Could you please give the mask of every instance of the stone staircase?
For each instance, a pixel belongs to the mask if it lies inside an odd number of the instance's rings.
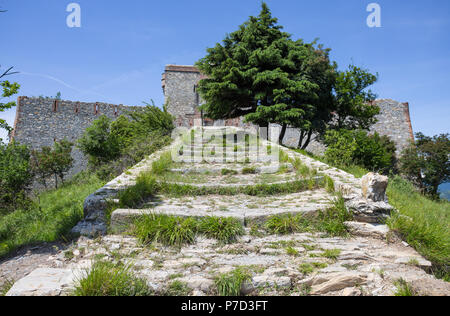
[[[243,267],[251,272],[251,278],[242,285],[241,293],[252,295],[392,295],[396,289],[395,282],[402,277],[420,294],[450,294],[449,284],[438,280],[424,271],[432,265],[405,243],[396,239],[387,226],[379,223],[393,209],[386,201],[371,190],[373,181],[384,181],[371,174],[362,181],[345,172],[273,143],[257,139],[246,140],[244,132],[235,129],[223,138],[200,138],[198,128],[175,140],[171,146],[154,154],[109,183],[89,197],[84,204],[85,219],[72,230],[82,235],[69,250],[74,255],[69,258],[62,252],[49,258],[49,264],[40,268],[15,284],[7,295],[68,295],[76,280],[76,273],[89,268],[99,255],[108,260],[131,264],[136,275],[145,278],[158,296],[174,281],[184,283],[190,292],[185,294],[200,296],[217,294],[214,281],[218,275]],[[194,244],[178,247],[168,247],[158,244],[144,246],[134,237],[124,234],[135,221],[149,214],[163,214],[184,217],[202,218],[211,216],[236,218],[244,226],[245,234],[228,246],[199,235]],[[331,237],[324,233],[306,232],[287,235],[254,234],[253,228],[275,215],[289,214],[315,217],[322,210],[330,208],[336,195],[323,184],[326,178],[331,179],[335,191],[341,193],[347,206],[359,221],[345,223],[352,237]],[[109,228],[105,218],[105,210],[121,191],[134,185],[139,174],[151,171],[153,163],[161,159],[169,152],[186,160],[176,159],[156,180],[169,185],[187,186],[196,190],[206,190],[207,194],[181,196],[158,193],[134,209],[117,209],[112,213]],[[276,194],[257,194],[277,185],[287,191]],[[274,157],[281,157],[281,161],[273,161]]]

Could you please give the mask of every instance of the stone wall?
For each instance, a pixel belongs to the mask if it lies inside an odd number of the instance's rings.
[[[65,138],[70,141],[75,142],[82,134],[87,127],[91,125],[93,121],[104,115],[112,119],[116,118],[127,111],[139,109],[139,107],[132,107],[120,105],[115,105],[103,103],[92,103],[78,102],[40,98],[31,98],[22,96],[18,98],[16,110],[16,116],[12,138],[16,141],[20,143],[29,145],[32,149],[38,149],[44,146],[52,146],[55,141],[59,141]],[[69,178],[75,174],[83,170],[87,165],[87,160],[81,152],[74,147],[72,154],[74,161],[74,166],[68,173]]]

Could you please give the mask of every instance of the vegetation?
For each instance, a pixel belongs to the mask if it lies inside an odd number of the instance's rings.
[[[230,243],[235,242],[238,236],[243,235],[244,231],[241,223],[235,219],[231,218],[207,217],[196,219],[190,217],[186,218],[161,214],[150,214],[136,221],[133,233],[138,237],[140,241],[146,244],[155,242],[170,246],[181,246],[185,244],[190,244],[194,242],[199,233],[209,238],[213,238],[222,243]]]
[[[187,285],[187,284],[178,280],[177,280],[170,282],[166,290],[163,294],[165,296],[185,296],[189,295],[191,291]]]
[[[214,48],[209,48],[205,57],[198,61],[197,65],[207,78],[200,81],[199,90],[206,103],[202,108],[207,116],[216,119],[224,119],[245,116],[246,120],[261,126],[266,126],[270,123],[276,123],[282,126],[279,138],[281,144],[288,125],[301,129],[299,147],[303,149],[307,147],[314,133],[322,134],[328,126],[333,125],[333,118],[337,117],[338,124],[346,126],[348,122],[361,128],[366,128],[374,122],[374,117],[380,109],[369,104],[375,97],[374,93],[364,91],[377,80],[376,76],[358,67],[350,66],[349,70],[344,72],[337,71],[337,64],[330,61],[329,54],[330,50],[315,42],[307,43],[300,39],[295,40],[277,24],[277,19],[273,18],[267,5],[263,2],[261,13],[256,17],[252,17],[235,31],[226,36],[222,43],[217,43]]]
[[[12,83],[7,80],[1,80],[0,84],[2,91],[0,95],[0,100],[4,98],[8,98],[18,93],[20,86],[18,83]],[[0,112],[4,112],[6,110],[10,109],[16,105],[14,101],[5,103],[0,102]],[[0,118],[0,129],[6,129],[10,133],[12,129],[5,120]],[[9,67],[6,71],[0,72],[0,79],[13,74],[15,74],[18,72],[10,72],[14,67]],[[0,143],[3,141],[0,139]]]
[[[393,284],[397,287],[397,291],[393,294],[396,296],[417,296],[413,289],[411,289],[410,285],[403,279],[399,279]]]
[[[403,174],[420,188],[423,192],[428,194],[435,199],[439,199],[438,188],[440,184],[450,181],[450,143],[449,134],[444,134],[432,137],[427,137],[421,133],[417,133],[415,143],[405,150],[400,161],[400,169]]]
[[[342,129],[338,130],[330,130],[326,132],[324,141],[327,146],[325,154],[325,158],[327,162],[335,166],[344,167],[351,165],[359,165],[369,170],[387,173],[394,169],[396,161],[395,154],[396,149],[394,144],[388,137],[377,134],[369,135],[365,130],[351,130]]]
[[[221,274],[217,276],[215,282],[217,289],[218,295],[223,296],[241,296],[241,291],[242,285],[247,281],[251,279],[251,275],[249,271],[243,267],[240,267],[228,273]]]
[[[7,144],[0,143],[0,216],[4,215],[11,212],[20,207],[26,207],[29,202],[26,196],[27,189],[32,180],[32,173],[30,167],[30,152],[27,146],[20,145],[14,142]]]
[[[80,174],[57,189],[44,192],[38,195],[38,199],[34,200],[30,207],[17,209],[13,212],[7,215],[0,217],[0,257],[1,257],[21,246],[41,242],[51,242],[64,237],[68,234],[71,228],[77,224],[83,217],[83,204],[85,199],[91,194],[104,185],[104,183],[94,175],[85,172]]]
[[[139,206],[152,196],[154,196],[157,191],[157,185],[156,178],[150,173],[146,173],[144,172],[139,175],[136,180],[136,184],[120,192],[118,196],[119,198],[119,203],[120,207],[127,207],[131,208]]]
[[[89,270],[84,272],[84,273],[76,282],[74,293],[75,296],[148,296],[153,294],[153,292],[149,287],[145,279],[139,278],[133,275],[131,271],[131,266],[127,266],[122,264],[115,264],[111,262],[103,261],[96,261]]]
[[[38,150],[33,150],[31,153],[31,169],[34,175],[36,175],[39,182],[46,187],[49,177],[53,176],[56,189],[58,186],[58,177],[63,184],[65,175],[73,165],[74,160],[71,155],[73,144],[65,139],[58,142],[55,142],[52,148],[45,146]]]

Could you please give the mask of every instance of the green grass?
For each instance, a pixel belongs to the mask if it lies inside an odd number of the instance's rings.
[[[75,296],[148,296],[152,294],[152,290],[149,288],[145,279],[139,278],[133,275],[131,271],[131,266],[127,266],[120,264],[115,264],[110,262],[100,261],[96,261],[90,269],[86,271],[76,280],[75,287],[73,294]]]
[[[243,283],[251,279],[251,275],[249,270],[243,267],[239,267],[232,271],[231,272],[218,275],[215,280],[215,283],[217,290],[218,295],[223,296],[241,296],[241,290]]]
[[[221,172],[221,174],[225,176],[226,175],[236,175],[239,173],[235,170],[229,169],[222,169]]]
[[[4,256],[21,246],[43,242],[52,242],[62,238],[83,218],[83,204],[85,199],[91,194],[105,184],[95,175],[89,174],[86,172],[80,174],[76,177],[59,188],[39,194],[34,205],[30,209],[24,210],[18,210],[0,218],[0,257]]]
[[[207,217],[199,221],[199,232],[209,238],[215,239],[223,243],[231,243],[236,241],[237,237],[244,234],[244,230],[242,225],[237,219],[231,218]]]
[[[339,249],[325,249],[321,255],[320,253],[320,256],[326,258],[336,261],[341,253],[341,250]]]
[[[119,205],[121,208],[128,207],[137,207],[143,203],[149,198],[156,194],[157,188],[157,182],[155,177],[151,173],[147,172],[143,172],[138,176],[136,180],[136,184],[119,193]]]
[[[4,285],[0,286],[0,297],[6,296],[6,295],[13,286],[14,284],[14,282],[7,279],[6,279],[3,284]]]
[[[257,169],[254,167],[245,167],[244,169],[243,167],[242,174],[246,175],[247,174],[255,174],[257,173]]]
[[[450,261],[450,202],[444,201],[439,202],[431,200],[421,194],[408,182],[399,177],[390,178],[390,181],[387,192],[390,202],[395,208],[399,210],[399,214],[395,214],[389,219],[387,223],[391,229],[398,232],[406,242],[416,249],[421,254],[433,263],[433,268],[436,275],[450,282],[450,275],[449,271]]]
[[[134,235],[142,242],[146,244],[155,242],[170,246],[181,246],[185,244],[191,244],[195,242],[197,235],[201,234],[209,238],[213,238],[222,243],[231,243],[237,240],[237,237],[244,234],[244,230],[242,224],[237,220],[233,218],[207,217],[199,219],[178,217],[159,214],[150,214],[136,221],[133,230]]]
[[[188,296],[191,292],[191,291],[187,285],[187,284],[178,280],[173,280],[175,281],[170,282],[167,288],[163,294],[165,296],[173,296],[171,297],[180,296]]]
[[[352,220],[352,216],[345,207],[344,200],[340,195],[333,202],[333,206],[326,210],[320,211],[316,217],[304,216],[300,214],[295,216],[291,214],[271,216],[265,223],[265,228],[269,233],[282,235],[300,232],[324,232],[331,236],[337,236],[346,237],[348,236],[348,232],[344,224],[344,222]]]
[[[192,218],[185,218],[163,215],[149,214],[136,221],[134,229],[134,233],[142,243],[148,244],[155,242],[171,246],[180,246],[184,244],[191,244],[195,241],[198,228],[198,224],[196,220]]]
[[[395,280],[394,284],[397,288],[396,293],[395,291],[394,296],[417,296],[408,283],[403,279],[400,279],[396,281]]]
[[[172,167],[173,163],[171,152],[166,152],[162,154],[160,158],[152,163],[152,172],[157,175],[161,175],[167,171]]]

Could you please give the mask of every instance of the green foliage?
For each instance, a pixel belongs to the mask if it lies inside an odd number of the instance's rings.
[[[331,259],[335,261],[336,261],[341,253],[341,250],[339,249],[327,249],[323,251],[323,253],[319,256],[326,258]]]
[[[243,284],[251,279],[251,274],[248,270],[243,267],[240,267],[228,273],[221,274],[216,277],[215,284],[217,288],[218,295],[223,296],[241,296],[241,289]]]
[[[7,278],[2,285],[0,287],[0,297],[2,297],[6,296],[6,295],[13,286],[14,284],[15,283],[9,280]]]
[[[207,217],[199,221],[199,232],[209,238],[215,239],[223,243],[232,243],[236,241],[237,237],[244,234],[244,230],[242,225],[237,219],[231,218]]]
[[[242,174],[256,174],[257,172],[256,168],[254,167],[245,167],[244,169],[243,167]]]
[[[265,223],[265,227],[268,232],[274,234],[279,234],[281,235],[294,233],[303,231],[302,220],[301,215],[293,216],[291,213],[286,215],[278,215],[270,217]]]
[[[2,92],[0,96],[0,100],[2,98],[8,98],[18,93],[19,88],[20,90],[20,85],[17,83],[10,83],[10,82],[6,80],[7,81],[2,81],[1,80],[0,85],[2,88]],[[0,102],[0,112],[4,112],[6,110],[10,109],[16,105],[15,102],[10,102],[4,103]],[[0,128],[6,129],[8,132],[12,132],[12,128],[7,124],[5,120],[0,118]],[[3,75],[8,74],[9,69],[8,71]],[[1,143],[2,139],[0,139]]]
[[[143,203],[149,198],[155,195],[157,191],[157,182],[155,177],[151,173],[145,172],[139,175],[136,180],[136,184],[127,188],[119,193],[119,203],[120,207],[128,207],[130,208],[137,207]]]
[[[55,190],[46,191],[39,194],[36,200],[30,207],[24,208],[18,208],[13,212],[0,218],[0,257],[1,257],[21,246],[33,243],[44,242],[52,242],[68,234],[71,229],[83,218],[83,204],[85,199],[91,194],[105,184],[94,175],[86,173],[82,173],[77,176]]]
[[[14,142],[7,144],[0,143],[0,215],[13,211],[16,207],[23,206],[23,203],[27,201],[24,197],[24,193],[31,182],[32,178],[32,174],[30,168],[30,152],[27,146],[18,144]]]
[[[338,166],[342,166],[359,165],[367,169],[386,173],[394,168],[395,164],[395,144],[385,136],[381,136],[377,133],[370,135],[365,131],[361,130],[350,130],[342,129],[340,130],[330,130],[325,133],[325,143],[328,147],[325,153],[325,157],[328,163]]]
[[[185,282],[182,282],[178,280],[177,280],[170,282],[166,290],[163,294],[165,296],[173,296],[171,297],[180,296],[188,296],[191,292],[190,288],[189,288]]]
[[[334,88],[335,93],[334,98],[336,110],[335,125],[338,129],[369,129],[376,121],[375,116],[380,113],[380,108],[370,103],[376,99],[376,95],[370,90],[365,90],[375,83],[378,75],[373,75],[366,70],[350,64],[348,71],[339,72],[336,77]]]
[[[449,275],[450,257],[450,231],[449,227],[450,219],[450,202],[446,201],[434,201],[427,198],[420,194],[411,183],[397,176],[390,179],[389,185],[387,191],[389,201],[395,208],[399,210],[399,213],[394,213],[387,223],[392,230],[397,231],[404,240],[418,251],[422,255],[433,263],[435,274],[442,276]]]
[[[173,163],[171,152],[166,152],[162,154],[160,158],[152,163],[152,172],[156,175],[161,175],[169,170]]]
[[[400,279],[396,281],[395,280],[394,284],[397,288],[397,291],[393,294],[396,296],[404,296],[408,297],[413,296],[417,296],[413,289],[410,286],[404,279]]]
[[[54,143],[53,148],[47,146],[43,147],[39,150],[32,151],[31,156],[31,168],[33,172],[37,177],[40,183],[47,187],[48,177],[53,176],[55,181],[55,188],[58,188],[58,177],[63,183],[65,174],[68,172],[73,165],[73,159],[71,155],[73,144],[65,139]]]
[[[410,180],[419,186],[422,190],[436,199],[439,199],[438,188],[440,184],[450,181],[450,143],[449,134],[442,134],[438,136],[428,137],[420,133],[416,133],[416,143],[412,145],[404,151],[400,160],[400,168],[402,173]]]
[[[185,218],[162,215],[150,214],[136,221],[135,225],[134,234],[138,237],[140,241],[147,244],[154,242],[160,243],[171,246],[180,246],[184,244],[190,244],[194,242],[196,238],[196,234],[198,230],[198,222],[192,218]]]
[[[96,261],[88,271],[85,271],[83,275],[76,281],[75,289],[73,295],[76,296],[149,296],[153,294],[145,279],[134,276],[131,271],[131,266],[127,266],[104,261]]]
[[[78,142],[78,146],[84,154],[88,156],[91,166],[98,167],[107,163],[115,165],[112,161],[119,161],[118,165],[123,165],[130,161],[135,162],[138,158],[142,159],[142,155],[153,149],[155,143],[159,143],[161,138],[166,145],[173,127],[173,117],[169,114],[153,105],[148,105],[141,110],[132,112],[120,116],[117,120],[112,121],[105,116],[101,116],[98,120],[94,121],[92,125],[88,127]]]
[[[221,172],[221,174],[225,176],[228,175],[236,175],[239,173],[235,170],[227,169],[222,169]]]

